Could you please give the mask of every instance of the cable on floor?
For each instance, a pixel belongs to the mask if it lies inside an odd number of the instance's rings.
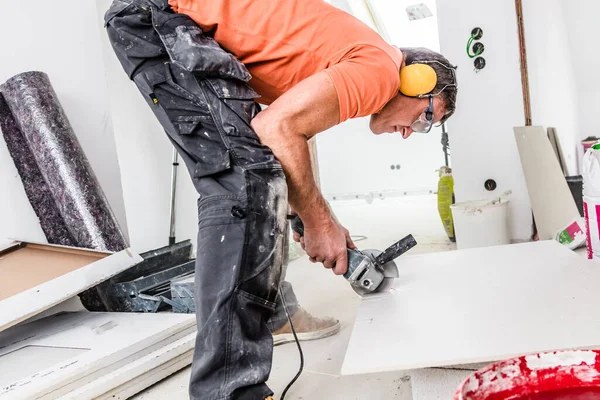
[[[282,289],[280,285],[280,290],[283,306],[295,340],[296,344],[298,348],[300,359],[300,366],[298,371],[296,375],[288,384],[284,390],[281,396],[281,400],[284,400],[285,396],[288,391],[297,380],[300,376],[303,370],[304,366],[304,357],[301,345],[296,333],[291,317],[289,314],[288,309]]]

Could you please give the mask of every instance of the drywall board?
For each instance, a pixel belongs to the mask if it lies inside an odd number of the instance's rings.
[[[128,399],[136,394],[141,392],[148,388],[154,384],[186,367],[192,363],[193,355],[193,350],[191,350],[165,364],[159,368],[152,370],[120,387],[112,390],[97,398],[94,400],[123,400]]]
[[[61,347],[39,346],[25,346],[2,356],[0,366],[0,387],[3,387],[11,383],[25,378],[41,370],[51,367],[55,364],[77,356],[89,350],[88,349]],[[21,365],[23,368],[14,368],[13,365]]]
[[[545,129],[536,125],[535,127],[514,127],[514,133],[528,190],[530,200],[540,240],[553,239],[558,231],[563,229],[580,217],[578,210]]]
[[[363,298],[359,309],[342,369],[342,375],[360,374],[496,361],[518,355],[558,349],[600,347],[600,316],[597,312],[600,296],[597,286],[600,276],[600,263],[586,260],[554,241],[537,242],[401,257],[396,260],[400,274],[393,288],[388,292]]]
[[[80,293],[142,261],[141,257],[127,249],[114,254],[60,246],[45,245],[22,242],[16,242],[0,251],[0,332],[52,307]]]
[[[150,386],[159,380],[177,371],[178,369],[172,370],[175,365],[180,369],[191,364],[196,335],[195,331],[170,344],[159,349],[137,360],[94,380],[88,384],[61,397],[62,400],[95,399],[101,397],[121,395],[127,394],[132,395]]]
[[[27,323],[61,313],[70,312],[76,312],[87,311],[83,305],[79,296],[74,296],[48,309],[25,320],[21,324]]]
[[[38,397],[37,400],[53,400],[68,395],[74,391],[78,391],[81,387],[88,387],[101,392],[103,391],[116,390],[115,386],[120,379],[103,380],[107,375],[111,375],[116,371],[120,371],[126,376],[132,376],[132,372],[136,370],[145,369],[148,363],[156,363],[156,359],[149,362],[139,362],[140,359],[148,360],[148,357],[153,358],[160,360],[168,360],[169,357],[178,357],[177,354],[182,350],[186,350],[178,346],[175,351],[171,348],[172,344],[189,335],[195,335],[196,327],[193,323],[181,330],[174,328],[169,334],[159,341],[155,342],[146,342],[142,344],[141,350],[134,353],[113,363],[88,374],[83,375],[67,384],[63,386]],[[101,390],[96,386],[92,385],[97,381],[104,381],[104,385]],[[190,343],[186,341],[185,346]],[[169,351],[164,352],[165,349]]]
[[[167,346],[183,337],[193,333],[195,329],[195,320],[193,315],[158,314],[99,313],[80,312],[54,316],[16,327],[0,334],[0,364],[3,364],[3,357],[28,346],[87,349],[88,350],[68,359],[62,359],[50,367],[40,368],[28,377],[0,386],[0,399],[54,399],[88,384],[128,364],[133,363],[149,354]],[[10,367],[17,370],[30,368],[18,362]],[[114,389],[106,382],[106,390]]]
[[[566,162],[564,158],[559,137],[556,128],[548,128],[547,131],[548,137],[552,147],[559,162],[559,166],[561,167],[561,170],[566,177],[568,174],[566,170]]]

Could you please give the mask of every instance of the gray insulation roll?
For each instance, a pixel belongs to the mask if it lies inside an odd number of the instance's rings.
[[[30,156],[24,156],[28,165],[32,164],[30,157],[34,159],[66,227],[73,238],[77,246],[104,251],[119,251],[127,247],[127,243],[117,221],[62,108],[47,75],[41,72],[27,72],[13,77],[0,87],[2,93],[30,151]]]
[[[67,228],[55,202],[49,187],[46,183],[25,138],[22,133],[2,94],[0,92],[0,127],[9,151],[22,182],[27,196],[39,220],[43,231],[49,243],[68,246],[78,246]]]

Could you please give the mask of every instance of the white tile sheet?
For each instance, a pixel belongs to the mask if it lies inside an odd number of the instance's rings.
[[[341,374],[359,374],[495,361],[523,354],[556,349],[600,347],[600,316],[597,312],[597,306],[600,302],[600,263],[585,260],[556,242],[541,242],[402,257],[397,260],[400,276],[391,292],[365,298],[360,306]]]

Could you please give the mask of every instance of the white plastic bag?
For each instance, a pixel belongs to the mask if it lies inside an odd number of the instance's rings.
[[[587,236],[588,259],[600,259],[600,142],[588,149],[584,157],[582,169],[583,181],[583,197]]]

